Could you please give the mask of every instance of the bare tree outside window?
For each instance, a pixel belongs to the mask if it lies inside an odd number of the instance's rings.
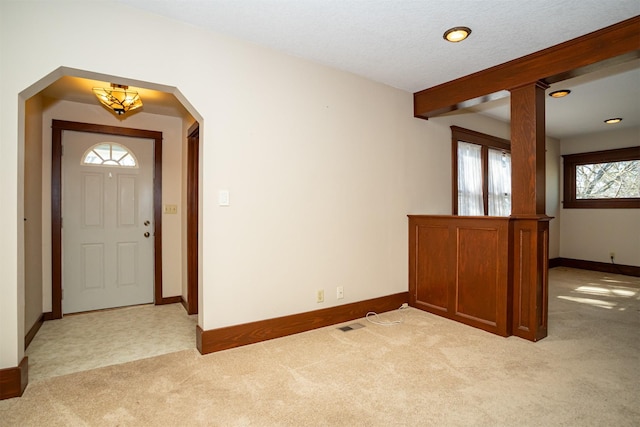
[[[577,154],[563,155],[564,169],[564,193],[563,208],[628,208],[635,209],[640,208],[640,146],[633,147]]]
[[[578,165],[576,167],[576,199],[600,199],[623,198],[635,198],[640,197],[640,161],[634,160],[632,161],[626,161]]]

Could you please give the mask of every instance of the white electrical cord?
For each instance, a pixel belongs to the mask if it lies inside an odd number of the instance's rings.
[[[365,317],[367,321],[374,324],[382,326],[391,326],[403,323],[404,317],[402,319],[389,321],[382,320],[378,320],[380,316],[375,312],[368,312]],[[408,308],[408,304],[404,304],[395,311],[403,311]]]

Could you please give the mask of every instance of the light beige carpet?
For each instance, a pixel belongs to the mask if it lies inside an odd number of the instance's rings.
[[[47,379],[29,385],[23,397],[0,402],[0,424],[4,426],[113,426],[176,426],[195,425],[228,426],[634,426],[640,425],[640,339],[640,279],[558,268],[551,270],[550,321],[549,336],[536,344],[515,337],[503,338],[414,309],[384,314],[388,321],[404,317],[404,324],[385,327],[358,320],[364,327],[346,333],[331,327],[204,356],[192,349],[138,361]]]

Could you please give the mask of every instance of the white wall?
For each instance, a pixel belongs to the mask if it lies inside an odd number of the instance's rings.
[[[561,236],[560,257],[600,262],[610,262],[609,253],[615,251],[615,262],[624,265],[640,266],[640,209],[561,209]],[[636,146],[640,145],[640,128],[602,132],[561,140],[561,154],[572,154]]]
[[[99,105],[94,106],[67,101],[57,101],[45,109],[42,115],[43,169],[42,198],[43,213],[42,219],[43,278],[42,282],[43,306],[44,313],[52,310],[51,280],[51,124],[53,119],[157,131],[163,132],[162,204],[174,204],[180,207],[182,202],[182,146],[184,138],[182,131],[182,122],[180,118],[150,114],[141,112],[119,119]],[[163,214],[162,223],[163,297],[178,296],[182,295],[182,239],[181,235],[182,209],[178,208],[178,214]]]
[[[23,280],[18,247],[22,244],[17,222],[22,202],[21,183],[15,184],[20,173],[22,140],[19,92],[36,90],[30,85],[62,66],[177,87],[201,115],[201,291],[198,324],[205,330],[337,305],[407,291],[407,213],[444,214],[451,213],[451,146],[449,125],[453,124],[508,138],[508,127],[490,120],[464,114],[424,121],[412,118],[412,95],[356,76],[166,20],[110,2],[22,2],[0,1],[1,92],[0,153],[7,166],[0,169],[0,194],[8,208],[0,211],[0,221],[7,226],[0,230],[0,270],[8,273],[0,285],[0,343],[0,367],[15,366],[21,357]],[[114,40],[110,33],[95,30],[95,16],[126,16],[127,22],[136,22],[123,39]],[[228,208],[216,205],[219,189],[230,190],[231,204]],[[325,289],[325,303],[315,303],[316,289]],[[344,286],[344,300],[335,300],[335,286]]]

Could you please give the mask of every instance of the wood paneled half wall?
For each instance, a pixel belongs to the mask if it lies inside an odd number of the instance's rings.
[[[546,303],[547,294],[546,265],[538,265],[541,257],[536,251],[539,246],[546,247],[545,241],[538,245],[538,239],[547,239],[545,219],[528,218],[534,230],[523,230],[522,220],[511,217],[481,217],[409,215],[409,304],[414,307],[503,336],[516,335],[534,342],[545,337],[547,316]],[[514,253],[518,254],[519,259],[514,261]],[[534,236],[528,240],[522,236]],[[537,240],[529,245],[531,239]]]
[[[508,279],[509,267],[508,262],[509,218],[475,217],[424,216],[410,216],[410,228],[409,293],[411,306],[504,336],[511,335],[511,326],[508,307],[509,293]]]

